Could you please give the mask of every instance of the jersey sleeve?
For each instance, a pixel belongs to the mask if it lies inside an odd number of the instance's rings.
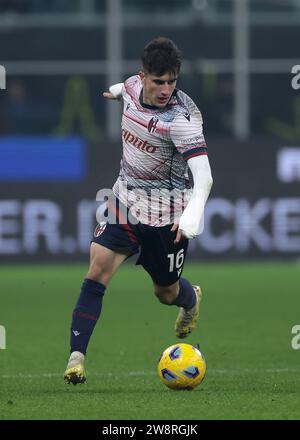
[[[192,114],[187,113],[185,114],[181,114],[175,118],[171,127],[170,132],[170,137],[176,148],[182,155],[185,161],[191,158],[196,156],[203,155],[207,155],[207,148],[203,132],[203,123],[201,114],[199,110],[198,110]]]
[[[135,75],[126,79],[126,80],[123,85],[122,91],[122,95],[124,100],[133,100],[134,102],[138,102],[140,92],[142,87],[142,83],[140,79],[139,75]]]

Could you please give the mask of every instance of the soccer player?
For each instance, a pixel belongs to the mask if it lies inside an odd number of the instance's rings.
[[[140,252],[137,264],[142,265],[152,278],[154,293],[162,304],[179,306],[179,314],[175,324],[175,333],[178,338],[186,338],[196,326],[202,293],[199,286],[193,285],[181,275],[189,241],[202,232],[204,207],[212,185],[212,178],[202,126],[202,116],[192,99],[176,87],[181,65],[181,54],[172,40],[160,37],[151,41],[145,46],[142,57],[142,70],[122,83],[113,85],[103,96],[108,99],[123,100],[122,134],[123,152],[119,176],[113,188],[115,199],[107,202],[106,214],[114,214],[115,221],[101,222],[96,228],[90,249],[90,266],[82,285],[81,292],[73,313],[71,328],[71,354],[64,376],[66,383],[82,383],[86,380],[84,361],[89,341],[101,311],[103,297],[108,284],[120,265],[130,256]],[[188,168],[193,176],[193,187],[190,182]]]

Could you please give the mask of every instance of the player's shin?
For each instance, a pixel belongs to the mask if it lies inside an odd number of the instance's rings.
[[[186,309],[190,309],[195,306],[197,299],[196,295],[195,290],[188,280],[182,277],[179,280],[179,291],[178,295],[173,303],[173,304]]]
[[[86,354],[87,347],[91,336],[97,321],[101,313],[103,296],[106,288],[104,285],[96,281],[89,279],[85,279],[82,285],[81,292],[73,313],[71,329],[71,339],[70,337],[71,353],[77,351]]]

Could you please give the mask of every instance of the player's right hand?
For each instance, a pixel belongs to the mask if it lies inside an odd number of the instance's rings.
[[[110,92],[103,92],[103,97],[105,97],[107,99],[115,100],[119,100],[120,98],[115,96]]]
[[[120,100],[122,96],[123,83],[116,83],[118,84],[111,85],[108,92],[104,92],[103,95],[105,98],[113,100]]]

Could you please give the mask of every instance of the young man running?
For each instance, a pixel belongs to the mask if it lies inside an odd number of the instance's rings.
[[[176,87],[181,65],[181,54],[172,40],[160,37],[153,40],[145,46],[142,58],[142,69],[140,73],[129,78],[123,83],[110,87],[110,91],[103,94],[108,99],[123,99],[122,135],[123,151],[119,176],[113,188],[114,199],[108,200],[106,213],[110,220],[100,224],[96,228],[90,249],[90,266],[82,286],[80,295],[73,314],[71,328],[71,354],[64,376],[66,383],[82,383],[86,380],[84,361],[89,341],[101,311],[103,298],[107,285],[119,267],[129,256],[140,252],[137,264],[142,265],[152,278],[154,291],[160,302],[167,305],[174,305],[180,308],[175,325],[175,333],[178,338],[186,338],[195,327],[198,319],[201,290],[199,286],[191,285],[189,281],[181,276],[189,240],[202,233],[204,207],[212,185],[212,178],[202,126],[202,116],[192,99]],[[193,188],[189,180],[188,167],[192,173]]]

